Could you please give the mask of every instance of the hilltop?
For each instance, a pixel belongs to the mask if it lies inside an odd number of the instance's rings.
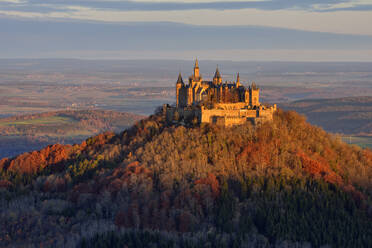
[[[145,117],[134,114],[103,110],[66,110],[64,111],[58,111],[8,117],[6,118],[0,118],[0,158],[10,156],[14,156],[26,152],[40,149],[49,144],[58,143],[67,144],[80,143],[88,137],[107,131],[111,131],[118,132],[132,125],[137,121]]]
[[[257,127],[247,124],[229,128],[206,124],[196,126],[168,125],[161,113],[150,116],[119,134],[109,132],[90,138],[78,145],[51,145],[39,151],[0,161],[1,184],[0,221],[5,224],[0,230],[0,246],[4,247],[25,245],[67,247],[200,247],[317,247],[324,245],[335,247],[367,247],[372,241],[372,151],[343,143],[340,139],[306,122],[304,117],[296,113],[277,110],[272,121]]]

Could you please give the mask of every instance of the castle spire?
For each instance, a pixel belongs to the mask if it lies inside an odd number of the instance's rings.
[[[236,83],[236,87],[240,87],[241,86],[240,81],[240,75],[238,71]]]
[[[198,59],[196,57],[195,64],[194,68],[199,68]]]
[[[216,86],[217,85],[222,83],[222,78],[218,68],[218,64],[216,70],[213,80],[213,82]]]
[[[179,72],[178,81],[177,79],[177,84],[184,84],[181,74],[181,72]]]
[[[195,60],[194,73],[194,77],[195,79],[199,79],[200,77],[199,68],[198,59]]]
[[[214,77],[215,78],[217,79],[218,77],[218,79],[221,78],[221,75],[218,68],[218,64],[216,70]]]

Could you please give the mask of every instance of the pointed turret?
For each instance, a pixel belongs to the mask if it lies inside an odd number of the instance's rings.
[[[216,71],[214,77],[215,78],[221,78],[221,75],[219,71],[218,67],[217,65]]]
[[[177,107],[181,107],[185,104],[183,103],[187,100],[183,99],[185,98],[184,90],[185,92],[185,87],[180,71],[176,85],[176,105]]]
[[[197,68],[199,68],[198,59],[196,57],[194,69]]]
[[[251,87],[253,90],[257,90],[257,86],[255,82],[253,80]]]
[[[217,66],[215,74],[213,80],[213,82],[215,85],[223,83],[222,82],[222,78],[218,68],[218,66]]]
[[[180,72],[178,77],[177,84],[179,84],[184,85],[183,78],[182,80],[181,72]]]
[[[200,77],[199,68],[198,59],[195,60],[194,73],[194,77],[195,79],[199,79]]]
[[[241,86],[240,81],[240,76],[238,71],[236,82],[236,87],[240,87]]]

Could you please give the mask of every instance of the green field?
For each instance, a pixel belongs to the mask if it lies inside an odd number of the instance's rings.
[[[70,124],[77,121],[73,119],[74,118],[59,116],[52,116],[48,117],[44,117],[32,119],[25,120],[11,121],[0,121],[0,127],[3,126],[8,126],[27,125],[55,125]]]
[[[372,137],[370,136],[343,136],[342,139],[345,142],[349,144],[357,145],[363,148],[371,148],[372,150]]]

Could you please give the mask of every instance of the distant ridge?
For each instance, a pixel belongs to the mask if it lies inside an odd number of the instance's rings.
[[[68,54],[74,54],[78,57],[88,56],[89,51],[112,53],[114,51],[129,51],[133,50],[158,51],[167,51],[206,50],[210,51],[236,49],[254,49],[273,50],[277,49],[302,50],[306,49],[311,50],[337,49],[344,50],[363,49],[372,50],[372,36],[336,34],[331,33],[313,32],[280,28],[252,26],[200,26],[175,23],[105,23],[66,21],[55,22],[57,21],[46,22],[34,20],[20,20],[0,18],[0,23],[2,27],[2,45],[0,49],[1,57],[41,57],[50,56],[65,57],[63,53]],[[15,39],[19,41],[15,47],[14,43]],[[198,42],[193,38],[198,36]]]
[[[317,125],[323,128],[327,131],[335,133],[359,135],[365,135],[372,136],[372,96],[363,96],[359,97],[350,97],[330,99],[310,99],[296,101],[289,103],[283,103],[279,106],[288,110],[294,110],[306,116],[310,123]]]

